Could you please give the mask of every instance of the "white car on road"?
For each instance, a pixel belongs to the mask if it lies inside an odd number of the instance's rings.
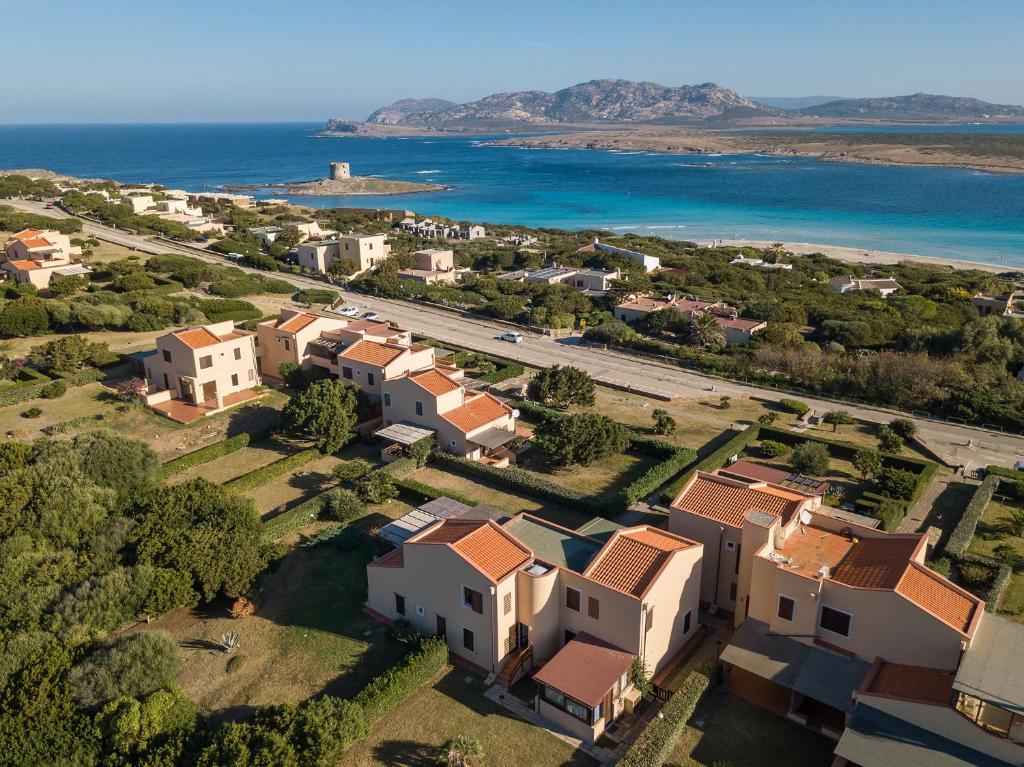
[[[512,343],[523,343],[523,335],[518,332],[507,332],[502,334],[497,338],[500,340]]]
[[[345,306],[339,310],[339,314],[346,317],[356,317],[359,315],[359,311],[357,307],[351,306]]]
[[[362,315],[362,319],[373,321],[378,321],[381,319],[380,315],[375,312],[371,311],[367,311]]]

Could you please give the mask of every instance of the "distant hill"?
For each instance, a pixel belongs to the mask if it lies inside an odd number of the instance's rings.
[[[810,116],[834,118],[888,120],[955,121],[1007,117],[1015,118],[1024,117],[1024,106],[999,105],[967,97],[958,97],[918,93],[907,96],[872,98],[844,99],[807,107],[799,110],[799,114]]]
[[[400,100],[376,110],[367,118],[366,122],[380,124],[398,124],[411,115],[427,112],[439,112],[457,106],[455,102],[437,98],[411,99]]]
[[[394,119],[393,124],[438,127],[479,124],[522,123],[655,122],[696,121],[718,117],[731,111],[761,113],[774,111],[713,83],[676,87],[647,82],[619,80],[595,80],[569,87],[553,93],[542,91],[525,91],[493,94],[477,101],[434,109],[409,110],[400,102],[376,111],[368,118],[368,122],[380,122],[383,118]]]
[[[815,96],[793,97],[774,97],[752,96],[751,99],[758,103],[784,110],[798,110],[831,102],[843,100],[843,97],[835,96]]]

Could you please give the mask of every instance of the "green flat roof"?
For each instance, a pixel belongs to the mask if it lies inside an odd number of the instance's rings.
[[[531,550],[538,559],[578,572],[583,572],[603,546],[600,542],[537,519],[520,515],[506,523],[505,528]]]

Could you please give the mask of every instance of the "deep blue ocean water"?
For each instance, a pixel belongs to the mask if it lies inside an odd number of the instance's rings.
[[[998,175],[958,169],[888,167],[752,155],[688,156],[578,150],[542,150],[481,146],[481,137],[319,138],[314,124],[0,126],[0,168],[39,167],[82,177],[111,177],[123,182],[153,182],[193,190],[228,184],[281,182],[323,177],[331,160],[350,161],[354,174],[409,180],[427,180],[451,186],[447,192],[385,197],[297,197],[292,200],[313,206],[398,207],[465,220],[583,229],[600,228],[695,240],[740,238],[810,242],[1024,266],[1024,175]],[[959,126],[957,130],[1006,131],[1006,126]],[[272,190],[261,196],[283,196]]]

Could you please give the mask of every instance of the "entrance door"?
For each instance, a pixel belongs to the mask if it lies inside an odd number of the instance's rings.
[[[529,626],[522,623],[518,623],[518,648],[525,648],[529,642]]]
[[[203,401],[207,401],[216,399],[217,393],[217,389],[216,382],[207,382],[202,385]]]
[[[447,642],[447,635],[446,618],[440,615],[436,615],[436,635],[446,640]]]
[[[196,404],[196,395],[193,382],[180,376],[178,383],[181,399],[193,404]]]

